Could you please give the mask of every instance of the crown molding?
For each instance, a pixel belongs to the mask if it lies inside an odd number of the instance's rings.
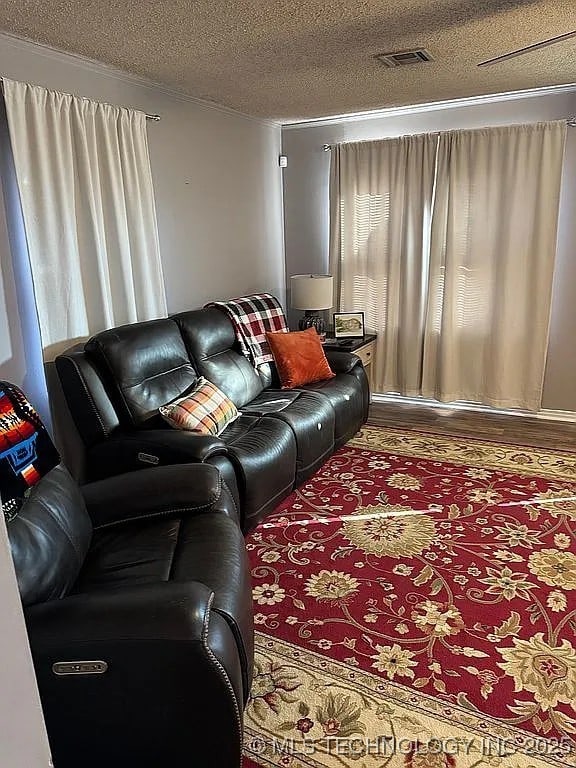
[[[388,117],[395,117],[450,109],[458,107],[474,106],[530,98],[567,93],[576,93],[576,83],[567,84],[484,95],[432,102],[422,104],[378,109],[303,120],[295,120],[281,124],[282,130],[288,130],[306,127],[319,127],[355,121],[361,119],[367,120]]]
[[[0,32],[0,47],[4,45],[67,65],[151,91],[165,95],[180,102],[193,104],[202,108],[212,110],[230,116],[243,119],[270,127],[281,128],[280,122],[264,118],[256,117],[222,105],[193,96],[170,86],[156,82],[145,77],[129,73],[106,64],[80,55],[54,48],[29,39],[20,37],[4,32]],[[5,75],[11,79],[17,78]]]
[[[0,45],[4,45],[71,66],[154,92],[163,94],[182,103],[188,103],[230,116],[247,120],[264,126],[288,130],[314,126],[318,127],[353,121],[360,119],[374,119],[416,114],[465,106],[471,106],[509,101],[517,99],[576,92],[576,83],[484,95],[432,102],[416,105],[393,107],[327,116],[309,119],[282,121],[253,116],[223,105],[193,96],[175,88],[138,75],[132,74],[101,62],[89,58],[4,32],[0,32]]]

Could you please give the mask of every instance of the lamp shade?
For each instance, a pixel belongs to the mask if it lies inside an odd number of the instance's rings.
[[[333,277],[329,275],[304,274],[291,276],[291,304],[294,309],[307,310],[321,310],[328,309],[333,306]]]

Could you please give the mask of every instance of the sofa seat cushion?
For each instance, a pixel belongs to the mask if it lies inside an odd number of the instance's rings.
[[[153,582],[170,580],[172,563],[178,543],[181,523],[180,518],[169,520],[159,520],[144,526],[140,520],[137,525],[129,524],[109,529],[104,528],[95,532],[90,550],[79,577],[75,591],[80,592],[131,586]]]
[[[221,614],[229,625],[236,639],[246,676],[245,685],[249,686],[248,676],[253,652],[252,615],[252,597],[243,536],[236,522],[224,512],[220,511],[183,518],[125,525],[97,530],[76,586],[75,591],[81,593],[125,588],[162,581],[200,582],[214,592],[213,608]]]
[[[278,420],[289,426],[295,437],[297,449],[296,485],[300,485],[305,479],[311,476],[333,451],[334,445],[334,411],[328,399],[321,395],[313,392],[274,390],[265,390],[242,410],[248,414],[266,414],[265,418]]]
[[[256,414],[246,414],[243,408],[243,415],[227,427],[219,438],[226,446],[228,457],[235,469],[242,513],[242,525],[244,532],[248,532],[289,494],[294,486],[296,470],[296,441],[292,430],[289,425],[278,419],[269,416],[261,417]]]
[[[277,390],[267,389],[249,403],[244,407],[243,412],[255,415],[262,416],[278,414],[293,405],[301,396],[301,390]]]
[[[364,422],[364,399],[362,389],[362,383],[353,375],[340,373],[333,379],[305,386],[301,389],[311,393],[319,393],[328,399],[331,404],[335,414],[335,447],[340,447],[358,431]]]

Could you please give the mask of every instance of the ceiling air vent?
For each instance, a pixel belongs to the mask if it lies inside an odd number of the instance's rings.
[[[375,58],[386,67],[394,67],[403,66],[433,61],[433,58],[429,52],[424,49],[417,49],[413,50],[408,50],[386,53],[377,54]]]

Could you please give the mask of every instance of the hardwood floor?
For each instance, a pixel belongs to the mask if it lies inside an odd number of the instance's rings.
[[[417,431],[421,430],[433,433],[490,440],[511,444],[548,448],[576,452],[576,423],[571,423],[528,416],[507,415],[459,409],[439,408],[409,403],[393,402],[382,403],[378,402],[371,405],[368,424],[376,426],[393,427]]]

